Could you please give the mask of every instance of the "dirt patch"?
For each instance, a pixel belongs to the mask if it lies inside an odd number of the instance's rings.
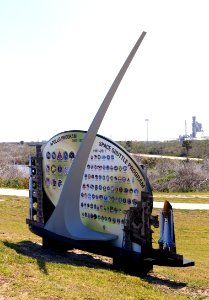
[[[185,283],[172,280],[169,279],[169,278],[159,274],[153,272],[150,275],[146,276],[145,280],[150,283],[153,284],[166,294],[170,294],[171,292],[175,294],[182,294],[186,295],[189,299],[193,300],[194,299],[209,299],[209,288],[199,287],[195,287],[187,286]]]
[[[0,273],[0,284],[1,286],[6,285],[9,283],[9,280],[6,280]]]
[[[9,283],[10,285],[11,279],[8,279],[4,278],[0,273],[0,290],[2,294],[5,290],[7,290]],[[11,299],[5,296],[1,295],[0,295],[0,300],[8,300]]]

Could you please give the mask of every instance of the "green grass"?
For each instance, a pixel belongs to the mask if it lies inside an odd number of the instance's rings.
[[[1,196],[0,207],[0,299],[13,299],[17,300],[28,299],[45,299],[49,300],[62,299],[121,299],[189,299],[192,294],[193,299],[204,299],[204,293],[209,293],[209,272],[207,268],[209,264],[209,213],[201,211],[175,211],[175,219],[177,246],[178,253],[183,254],[187,258],[195,260],[197,266],[188,268],[176,268],[154,267],[154,272],[142,279],[112,270],[112,262],[110,258],[100,256],[76,250],[69,251],[63,254],[59,254],[42,248],[40,238],[30,232],[25,222],[28,212],[28,198],[21,197]],[[157,229],[154,235],[155,241],[159,238]],[[159,212],[156,208],[153,214]]]
[[[209,193],[207,192],[196,192],[182,193],[167,193],[155,192],[153,193],[154,201],[159,202],[161,202],[167,200],[172,203],[194,203],[205,204],[209,204]]]

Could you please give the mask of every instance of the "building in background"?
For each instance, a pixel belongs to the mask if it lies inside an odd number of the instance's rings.
[[[190,134],[187,133],[187,124],[185,120],[185,131],[184,135],[181,135],[179,136],[179,140],[191,139],[202,140],[204,140],[208,138],[204,136],[204,133],[203,129],[202,124],[196,121],[196,116],[193,116],[192,119],[192,133]]]

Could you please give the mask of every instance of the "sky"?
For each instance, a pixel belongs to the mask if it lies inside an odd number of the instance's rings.
[[[192,117],[196,115],[196,120],[201,123],[205,136],[209,136],[208,106],[209,92],[209,33],[208,0],[178,0],[64,0],[0,0],[0,99],[1,103],[0,132],[0,142],[39,141],[46,140],[63,131],[72,130],[87,130],[121,67],[143,30],[147,33],[121,83],[104,118],[98,133],[116,141],[122,140],[155,141],[177,139],[180,135],[192,133]]]

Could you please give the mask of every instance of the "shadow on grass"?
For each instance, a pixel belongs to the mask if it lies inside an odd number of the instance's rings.
[[[54,250],[45,249],[40,245],[27,240],[16,243],[12,243],[7,241],[3,241],[5,246],[15,250],[18,253],[36,259],[38,267],[39,267],[40,271],[47,275],[48,275],[46,264],[48,262],[63,264],[68,264],[78,266],[83,266],[91,268],[95,268],[112,269],[112,263],[111,259],[107,258],[105,256],[104,260],[96,255],[94,256],[88,253],[78,250],[71,250],[64,253],[52,251]],[[106,262],[105,259],[106,258]]]
[[[187,284],[183,282],[179,282],[172,280],[167,279],[169,278],[164,278],[161,276],[157,274],[149,274],[143,279],[147,282],[151,284],[154,284],[160,287],[166,287],[170,289],[174,289],[175,290],[184,288],[188,285]]]
[[[39,270],[48,276],[47,264],[45,263],[49,262],[63,264],[68,264],[76,266],[83,266],[91,268],[113,270],[112,259],[107,257],[102,257],[90,254],[90,253],[75,249],[62,253],[47,249],[43,248],[42,245],[34,243],[30,241],[25,240],[17,243],[13,243],[6,241],[3,242],[5,246],[15,250],[19,254],[27,256],[36,259]],[[186,287],[187,285],[186,283],[173,281],[154,273],[151,273],[142,278],[143,280],[153,285],[154,284],[158,286],[163,289],[180,289]]]

